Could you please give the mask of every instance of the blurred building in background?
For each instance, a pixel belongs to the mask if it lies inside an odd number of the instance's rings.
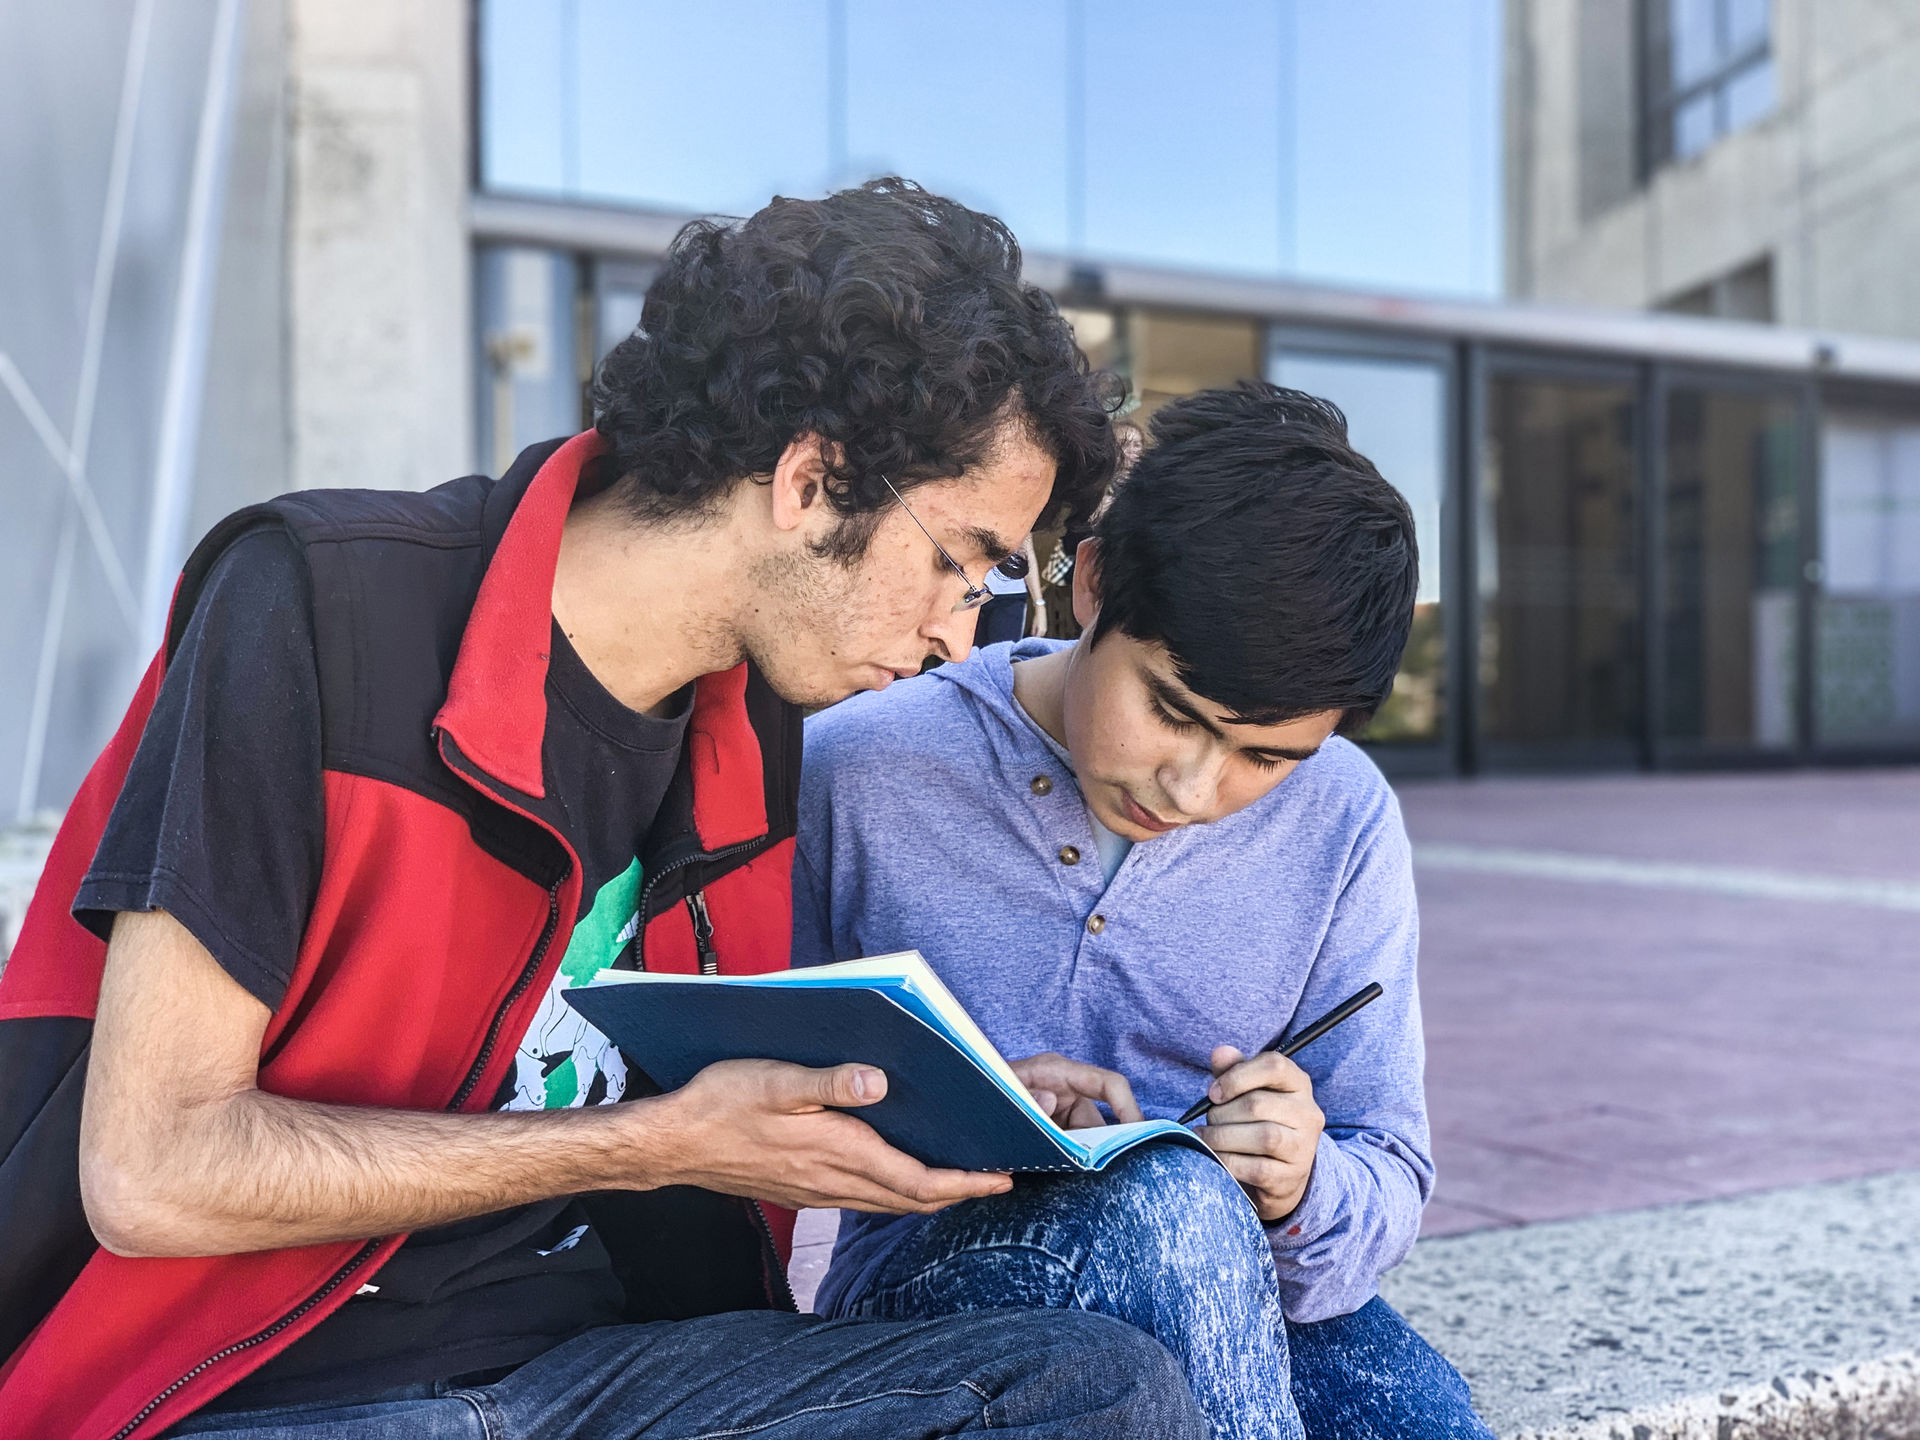
[[[1804,77],[1830,72],[1835,114],[1901,132],[1893,8],[1735,0],[1545,3],[1436,0],[1358,7],[1308,0],[984,0],[964,7],[904,0],[409,0],[87,0],[61,8],[0,0],[0,150],[9,202],[0,219],[0,475],[13,522],[0,537],[0,816],[65,804],[153,649],[172,576],[195,536],[232,507],[297,486],[427,486],[584,423],[582,387],[599,355],[633,328],[658,259],[683,220],[898,172],[1007,218],[1094,357],[1129,374],[1141,413],[1192,389],[1257,375],[1331,396],[1417,515],[1424,562],[1417,627],[1397,692],[1369,741],[1397,773],[1920,757],[1920,429],[1920,352],[1848,259],[1892,267],[1902,225],[1920,225],[1894,138],[1812,154]],[[1501,303],[1502,214],[1508,282],[1518,295],[1614,310]],[[1890,230],[1839,219],[1841,191]]]
[[[1920,9],[1871,0],[1509,0],[1506,43],[1506,250],[1509,293],[1520,299],[1638,308],[1865,336],[1920,338],[1920,73]],[[1718,739],[1749,725],[1755,739],[1791,731],[1787,673],[1797,668],[1806,700],[1798,725],[1818,750],[1912,746],[1920,735],[1920,414],[1914,393],[1834,362],[1859,342],[1816,341],[1814,374],[1793,390],[1756,381],[1702,386],[1692,377],[1657,371],[1642,421],[1654,446],[1643,482],[1661,501],[1665,571],[1649,593],[1667,609],[1663,633],[1648,637],[1667,652],[1664,713],[1651,718],[1671,731]]]

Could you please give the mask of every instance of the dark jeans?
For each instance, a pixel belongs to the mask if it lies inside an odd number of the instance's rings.
[[[1177,1358],[1217,1440],[1439,1440],[1493,1440],[1458,1373],[1378,1297],[1350,1315],[1304,1325],[1284,1321],[1277,1296],[1273,1254],[1250,1204],[1227,1172],[1212,1159],[1182,1147],[1148,1146],[1124,1156],[1101,1175],[1021,1176],[1010,1194],[963,1203],[926,1219],[863,1275],[830,1274],[816,1303],[826,1313],[905,1319],[1008,1306],[1073,1308],[1118,1316],[1155,1337]]]
[[[984,1312],[916,1322],[839,1321],[775,1312],[743,1312],[681,1322],[601,1328],[579,1336],[486,1387],[419,1386],[345,1405],[302,1406],[191,1417],[167,1433],[246,1440],[657,1440],[904,1440],[985,1430],[1036,1440],[1204,1440],[1207,1430],[1170,1355],[1144,1334],[1109,1318],[1067,1312]]]

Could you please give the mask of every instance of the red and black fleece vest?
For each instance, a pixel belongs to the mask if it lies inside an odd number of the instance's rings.
[[[196,549],[180,582],[167,644],[69,810],[0,986],[0,1355],[0,1437],[118,1439],[158,1434],[307,1332],[372,1277],[405,1236],[206,1259],[124,1259],[99,1248],[85,1222],[76,1175],[84,1069],[106,947],[69,914],[200,586],[227,545],[254,527],[282,526],[301,549],[309,574],[323,716],[324,867],[290,987],[264,1036],[258,1083],[276,1094],[337,1103],[474,1112],[491,1103],[568,943],[580,901],[579,863],[563,837],[532,817],[526,802],[541,795],[551,597],[562,527],[596,435],[532,447],[499,482],[471,476],[425,492],[300,492],[229,517]],[[801,716],[745,665],[698,681],[685,752],[643,858],[641,963],[653,970],[761,971],[786,967],[791,923],[789,879],[800,764]],[[790,1303],[781,1268],[792,1216],[704,1191],[678,1189],[588,1198],[638,1321]],[[697,944],[687,899],[704,894],[713,938]]]

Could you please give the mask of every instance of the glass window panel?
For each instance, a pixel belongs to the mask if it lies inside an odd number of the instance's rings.
[[[1491,762],[1578,761],[1630,762],[1637,757],[1641,699],[1639,574],[1632,438],[1633,397],[1628,384],[1503,375],[1490,384],[1486,469],[1482,479],[1479,564],[1482,724]]]
[[[1282,83],[1277,57],[1283,52],[1280,7],[1261,0],[1231,0],[1180,10],[1177,24],[1161,0],[1114,0],[1086,10],[1086,249],[1163,263],[1272,273],[1281,265]]]
[[[481,57],[481,166],[483,187],[494,190],[563,193],[572,179],[566,174],[567,126],[563,96],[570,88],[572,56],[565,41],[562,7],[539,0],[481,0],[479,15]]]
[[[1772,0],[1726,0],[1727,53],[1729,58],[1736,57],[1753,47],[1766,43],[1769,36]]]
[[[1439,741],[1443,731],[1445,658],[1442,595],[1442,509],[1446,464],[1445,376],[1441,367],[1430,363],[1340,357],[1281,351],[1272,356],[1268,376],[1271,381],[1334,401],[1347,414],[1351,441],[1406,498],[1414,516],[1421,561],[1414,624],[1393,693],[1364,737],[1371,742]]]
[[[1715,99],[1712,93],[1706,93],[1678,108],[1673,115],[1673,153],[1675,158],[1682,159],[1698,154],[1710,146],[1715,136]]]
[[[1667,30],[1672,90],[1679,91],[1702,79],[1714,69],[1721,56],[1715,0],[1667,0]]]
[[[1665,516],[1665,697],[1663,731],[1670,739],[1724,747],[1789,747],[1795,742],[1797,601],[1799,576],[1798,477],[1799,435],[1796,407],[1790,397],[1689,387],[1675,390],[1668,399]]]
[[[603,261],[596,262],[593,268],[595,303],[595,363],[616,345],[630,336],[640,325],[646,291],[661,268],[656,262]]]
[[[818,195],[829,182],[828,31],[825,0],[732,0],[724,6],[674,4],[664,0],[578,0],[579,192],[583,197],[703,212],[750,214],[775,194]]]
[[[909,175],[930,188],[1000,216],[1029,249],[1058,252],[1068,249],[1067,0],[972,0],[966,5],[932,6],[885,0],[848,0],[847,172],[835,181],[854,182],[886,172]]]
[[[1816,721],[1820,742],[1835,745],[1911,744],[1920,739],[1920,425],[1911,420],[1845,413],[1834,415],[1823,429],[1821,447],[1821,589],[1816,609]]]
[[[491,474],[502,474],[526,445],[576,432],[583,426],[582,376],[578,372],[575,332],[577,264],[568,254],[529,247],[488,245],[476,254],[477,313],[479,336],[478,450]]]
[[[1770,114],[1776,103],[1774,65],[1768,57],[1742,69],[1729,79],[1723,88],[1727,131],[1738,130]]]

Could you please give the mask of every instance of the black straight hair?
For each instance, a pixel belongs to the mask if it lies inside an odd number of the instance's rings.
[[[1176,399],[1156,412],[1149,425],[1150,443],[1096,522],[1099,610],[1088,644],[1113,631],[1166,647],[1186,688],[1249,724],[1274,724],[1329,710],[1341,712],[1343,734],[1362,728],[1390,694],[1411,625],[1419,562],[1412,515],[1404,499],[1348,441],[1345,416],[1332,402],[1271,384],[1249,381]]]

